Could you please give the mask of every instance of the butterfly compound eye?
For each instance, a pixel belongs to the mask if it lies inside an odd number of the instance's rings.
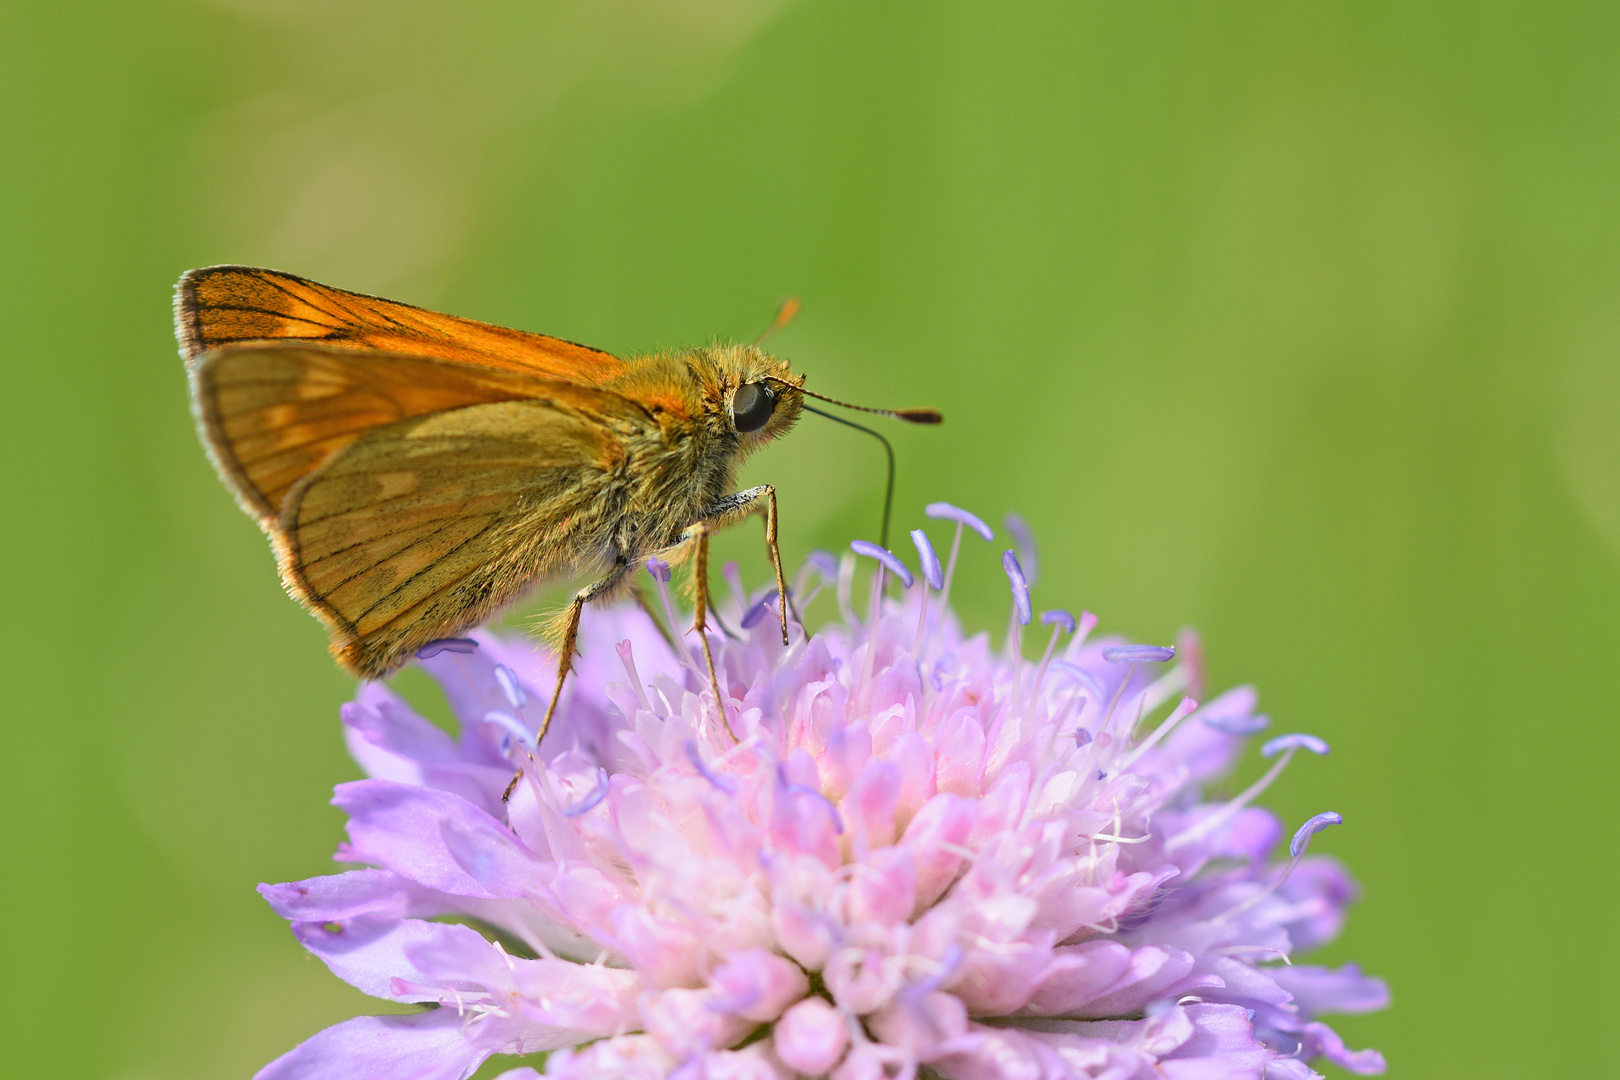
[[[747,383],[738,388],[732,398],[732,412],[735,429],[740,433],[754,432],[764,427],[773,414],[776,398],[770,389],[760,383]]]

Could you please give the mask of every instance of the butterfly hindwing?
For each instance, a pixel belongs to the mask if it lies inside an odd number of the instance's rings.
[[[528,582],[572,567],[570,553],[601,548],[612,519],[605,513],[608,492],[624,454],[623,444],[605,427],[554,401],[520,400],[485,404],[404,420],[367,432],[294,488],[285,502],[275,534],[285,580],[329,625],[338,658],[360,674],[383,675],[424,644],[475,621],[511,600]]]

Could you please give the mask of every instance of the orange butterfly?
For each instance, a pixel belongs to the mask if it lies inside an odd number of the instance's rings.
[[[736,469],[754,450],[789,430],[804,408],[804,378],[756,346],[718,345],[624,360],[562,339],[507,329],[332,288],[278,271],[218,265],[186,272],[176,288],[176,331],[189,372],[193,409],[203,443],[223,480],[272,539],[285,587],[327,625],[337,662],[357,675],[376,679],[395,670],[423,646],[474,626],[539,582],[596,570],[601,577],[577,592],[559,622],[560,654],[556,688],[538,736],[544,737],[572,662],[583,605],[624,591],[632,571],[654,555],[680,555],[696,542],[695,620],[718,706],[721,700],[706,633],[708,535],[763,509],[785,645],[788,606],[778,550],[776,494],[769,484],[734,493]],[[917,423],[940,422],[932,410],[868,410]],[[792,316],[785,305],[772,330]]]

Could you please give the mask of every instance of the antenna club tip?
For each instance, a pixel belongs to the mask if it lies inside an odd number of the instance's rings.
[[[938,411],[930,409],[909,409],[896,411],[893,415],[898,419],[920,424],[935,425],[942,423],[943,417]]]

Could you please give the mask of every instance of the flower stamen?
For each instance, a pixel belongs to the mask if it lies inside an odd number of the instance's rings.
[[[600,803],[608,793],[610,785],[606,769],[598,767],[596,785],[581,801],[563,810],[564,816],[571,818],[580,816],[588,812]]]
[[[627,638],[615,644],[615,650],[620,659],[629,680],[630,686],[635,695],[639,708],[652,714],[653,710],[647,696],[634,661],[632,642]]]

